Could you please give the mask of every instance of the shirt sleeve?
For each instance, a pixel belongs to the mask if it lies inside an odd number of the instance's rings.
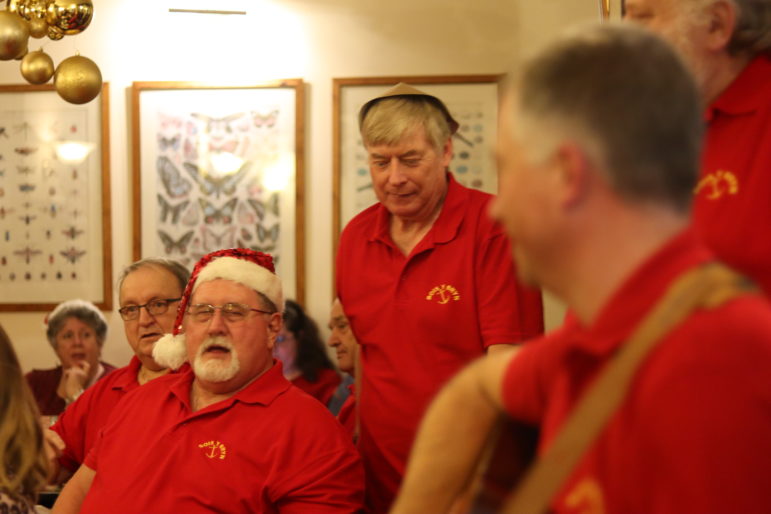
[[[537,337],[543,333],[543,310],[540,290],[524,286],[517,278],[510,240],[496,227],[490,235],[482,243],[477,261],[477,292],[480,327],[485,348],[495,344],[516,343]]]
[[[62,439],[65,443],[65,447],[59,460],[60,465],[72,471],[76,471],[85,458],[84,452],[86,428],[88,413],[91,407],[91,392],[88,388],[76,401],[69,405],[59,417],[56,423],[52,428]]]

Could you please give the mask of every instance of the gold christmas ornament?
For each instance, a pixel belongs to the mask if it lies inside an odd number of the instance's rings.
[[[91,0],[54,0],[47,4],[46,13],[46,21],[50,26],[54,26],[61,30],[65,35],[72,35],[80,33],[87,28],[90,23],[93,16],[93,4]]]
[[[13,58],[16,60],[22,60],[28,53],[28,46],[25,41],[25,43],[24,48]]]
[[[11,60],[26,53],[27,42],[29,37],[29,28],[27,22],[17,15],[7,11],[0,11],[0,60]]]
[[[21,66],[21,74],[30,84],[42,84],[48,82],[53,75],[55,70],[52,58],[41,50],[30,52],[22,59]]]
[[[24,7],[26,5],[27,1],[28,0],[8,0],[7,11],[13,13],[18,13],[20,7]]]
[[[54,76],[54,82],[57,94],[69,103],[78,104],[87,103],[96,97],[102,89],[102,77],[98,66],[91,60],[82,56],[76,55],[63,60],[56,69]]]
[[[29,20],[29,26],[30,36],[38,39],[42,38],[48,34],[49,28],[47,23],[44,18],[34,17]]]
[[[17,14],[28,21],[34,18],[38,18],[45,17],[48,3],[50,3],[50,0],[27,0],[17,6]]]
[[[49,39],[56,41],[57,40],[61,40],[64,36],[64,32],[60,29],[58,27],[49,25],[48,27],[48,31],[47,36],[48,34]]]

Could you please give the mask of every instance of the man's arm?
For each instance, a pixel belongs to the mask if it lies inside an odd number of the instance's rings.
[[[65,486],[56,501],[52,510],[52,514],[77,514],[94,479],[96,471],[83,464]]]
[[[456,376],[437,396],[428,410],[423,420],[410,456],[406,474],[392,512],[400,514],[435,512],[448,512],[455,500],[468,485],[484,444],[502,408],[502,385],[504,374],[517,349],[507,351],[497,351],[473,363]]]

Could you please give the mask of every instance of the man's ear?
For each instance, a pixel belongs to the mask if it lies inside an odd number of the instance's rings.
[[[450,136],[443,147],[442,160],[444,167],[448,167],[452,159],[453,149],[452,136]]]
[[[275,345],[276,338],[281,330],[283,324],[282,313],[276,312],[271,314],[266,328],[268,337],[268,347],[272,350]]]
[[[735,29],[737,20],[737,9],[733,2],[726,0],[719,0],[707,6],[704,14],[707,16],[707,45],[710,51],[724,51],[729,45]]]
[[[568,208],[573,207],[581,203],[588,193],[592,179],[592,163],[585,149],[577,143],[568,141],[559,145],[554,155],[554,162],[557,169],[556,179],[561,192],[560,196],[561,206]]]

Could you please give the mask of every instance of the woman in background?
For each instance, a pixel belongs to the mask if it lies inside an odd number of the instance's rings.
[[[62,365],[52,369],[31,371],[26,377],[42,416],[57,416],[88,387],[100,378],[116,368],[111,365],[100,361],[102,347],[107,335],[107,323],[102,313],[92,303],[82,300],[69,300],[61,303],[48,315],[46,335]]]
[[[282,362],[284,376],[294,385],[316,398],[329,408],[335,404],[333,397],[341,379],[328,355],[323,342],[320,337],[319,330],[315,321],[308,317],[299,304],[291,300],[287,300],[284,313],[284,325],[276,340],[276,344],[274,348],[274,356]]]
[[[37,500],[38,493],[47,482],[48,462],[44,448],[42,430],[34,400],[27,386],[24,382],[17,357],[4,330],[0,326],[0,512],[17,513],[22,514],[34,512],[33,506]]]

